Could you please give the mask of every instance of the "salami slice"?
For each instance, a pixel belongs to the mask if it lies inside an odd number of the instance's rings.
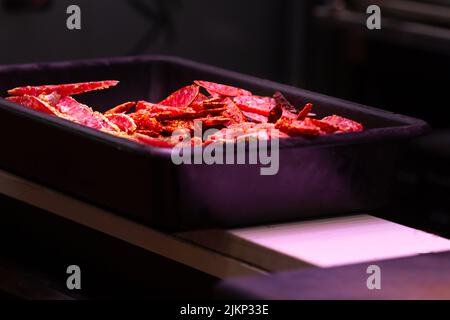
[[[316,136],[320,135],[321,131],[318,127],[310,123],[302,121],[288,119],[282,118],[276,123],[275,128],[291,136],[302,136],[309,137]]]
[[[137,127],[137,130],[150,130],[154,132],[160,133],[163,129],[163,127],[159,121],[149,112],[145,110],[140,110],[130,115],[129,115],[134,121]]]
[[[224,99],[222,98],[207,98],[205,95],[206,99],[205,100],[199,101],[195,101],[192,103],[190,107],[197,111],[201,111],[207,109],[223,108],[225,105]]]
[[[218,94],[224,96],[230,97],[245,96],[250,96],[253,94],[252,93],[246,90],[239,88],[207,81],[204,81],[198,80],[194,82],[199,86],[203,87],[204,88],[213,96],[217,95]]]
[[[245,116],[248,121],[256,123],[267,123],[268,121],[268,117],[255,113],[242,111],[243,115]]]
[[[136,133],[137,133],[145,135],[152,137],[156,137],[160,136],[160,133],[149,130],[136,130],[135,134]]]
[[[283,115],[283,109],[281,105],[282,104],[277,103],[275,107],[269,112],[268,120],[266,120],[270,123],[276,123]]]
[[[233,122],[233,120],[225,116],[218,116],[214,117],[211,117],[199,118],[195,120],[202,123],[203,128],[219,126],[226,126]]]
[[[42,101],[46,102],[47,103],[53,107],[55,107],[58,102],[60,101],[61,97],[62,96],[55,92],[52,93],[47,95],[43,94],[39,95],[38,98]]]
[[[305,121],[308,121],[314,125],[320,128],[322,134],[324,135],[334,133],[338,131],[339,131],[339,127],[336,126],[331,123],[325,121],[312,118],[306,118]]]
[[[34,110],[49,114],[56,116],[59,116],[59,113],[57,109],[56,109],[48,103],[34,96],[24,95],[25,96],[21,96],[7,97],[6,100],[19,104]]]
[[[239,96],[234,98],[234,101],[242,111],[254,113],[267,117],[269,116],[271,110],[276,106],[276,100],[270,97],[250,96]]]
[[[186,129],[190,131],[188,132],[193,132],[194,130],[194,125],[193,121],[189,120],[171,120],[163,122],[163,132],[171,134],[176,131],[182,129],[180,130]]]
[[[189,108],[181,108],[170,106],[166,106],[158,104],[154,104],[144,101],[139,101],[136,106],[137,113],[146,113],[148,116],[157,118],[158,119],[168,119],[180,117],[186,116],[185,115],[190,112],[192,113],[196,111]]]
[[[309,103],[307,103],[304,107],[299,113],[297,117],[297,120],[301,120],[300,121],[304,120],[308,116],[311,111],[313,107],[313,104]]]
[[[192,104],[199,94],[199,87],[196,85],[191,85],[182,88],[173,93],[168,97],[160,102],[160,105],[176,107],[181,108],[186,108]]]
[[[223,112],[223,116],[228,117],[232,124],[235,124],[245,122],[245,118],[243,114],[239,108],[234,102],[234,101],[228,98],[227,98],[225,102],[225,106],[226,110]]]
[[[226,103],[226,99],[229,99],[227,98],[223,99],[222,97],[214,97],[216,98],[211,98],[203,101],[202,100],[201,105],[204,109],[208,109],[224,107]]]
[[[208,144],[216,142],[221,142],[230,143],[235,142],[242,139],[244,140],[249,139],[261,139],[265,140],[273,138],[285,138],[290,137],[285,133],[281,132],[275,128],[275,124],[265,123],[260,124],[252,123],[241,123],[239,124],[233,124],[228,127],[221,130],[213,134],[208,137],[205,143]]]
[[[98,112],[94,112],[91,108],[85,105],[80,103],[74,99],[70,97],[62,97],[56,106],[59,112],[69,117],[73,121],[77,123],[96,129],[108,131],[121,131],[116,125],[112,123],[102,114]]]
[[[273,97],[276,101],[277,104],[280,104],[283,109],[284,113],[289,114],[289,113],[294,114],[298,113],[297,112],[297,109],[289,102],[281,92],[277,91],[273,96]]]
[[[209,99],[207,96],[201,93],[199,93],[193,102],[194,103],[199,104]]]
[[[120,81],[110,80],[105,81],[90,82],[55,85],[31,86],[19,87],[9,90],[8,93],[15,96],[22,95],[28,95],[37,96],[43,94],[50,94],[54,92],[58,93],[62,96],[67,96],[79,94],[91,91],[106,89],[113,86],[117,85]]]
[[[159,138],[155,137],[151,137],[147,135],[136,133],[135,134],[131,136],[131,139],[138,142],[151,146],[161,148],[170,148],[174,147],[175,144],[172,143],[168,141],[168,139]]]
[[[136,107],[136,111],[145,110],[149,112],[161,112],[170,111],[176,113],[182,113],[183,109],[177,107],[171,106],[167,106],[160,104],[156,104],[145,101],[138,101]]]
[[[116,125],[120,130],[126,133],[131,134],[135,132],[137,128],[137,126],[132,118],[127,115],[119,113],[115,114],[107,114],[105,115],[108,120],[112,123]]]
[[[338,128],[339,128],[339,131],[344,132],[358,132],[363,130],[363,127],[360,123],[340,116],[334,115],[330,116],[329,116],[322,119],[322,122],[325,122]]]

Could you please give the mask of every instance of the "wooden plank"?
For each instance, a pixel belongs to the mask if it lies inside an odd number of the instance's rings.
[[[314,266],[314,265],[296,257],[288,255],[281,251],[275,250],[269,246],[265,246],[244,237],[242,237],[232,231],[222,230],[199,230],[178,234],[178,236],[215,251],[228,256],[233,257],[259,267],[260,268],[272,272],[284,270],[297,269]]]
[[[175,236],[157,231],[146,226],[124,218],[120,216],[65,195],[1,170],[0,171],[0,193],[28,204],[45,210],[59,216],[104,233],[149,251],[160,255],[219,278],[260,274],[265,271],[241,261],[225,256],[186,241]]]

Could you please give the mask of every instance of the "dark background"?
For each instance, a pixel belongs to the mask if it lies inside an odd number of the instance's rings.
[[[402,162],[396,198],[405,212],[398,209],[399,215],[422,225],[431,225],[450,229],[449,206],[446,199],[450,189],[450,172],[448,165],[450,158],[449,104],[450,74],[450,0],[391,0],[387,1],[349,0],[262,0],[81,0],[73,1],[57,0],[0,0],[0,64],[8,64],[144,54],[169,54],[183,57],[296,86],[392,111],[424,119],[435,129],[431,134],[412,143],[410,151]],[[70,31],[66,27],[66,8],[72,4],[80,5],[82,14],[82,29]],[[381,6],[382,30],[368,30],[366,26],[366,9],[371,3]]]

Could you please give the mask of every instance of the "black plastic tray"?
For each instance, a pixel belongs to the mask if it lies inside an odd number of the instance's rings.
[[[271,95],[278,89],[297,106],[312,101],[316,106],[315,111],[320,116],[334,113],[360,121],[368,129],[363,132],[319,137],[311,140],[300,138],[284,140],[280,146],[280,166],[278,175],[261,177],[258,165],[174,165],[167,151],[142,145],[34,111],[0,99],[0,114],[1,168],[131,218],[158,228],[173,229],[238,226],[290,220],[323,215],[346,213],[377,208],[385,203],[398,157],[406,140],[426,132],[428,126],[424,121],[356,104],[303,90],[173,57],[159,56],[135,57],[0,67],[0,95],[6,95],[6,90],[17,86],[115,79],[122,81],[117,87],[104,91],[85,94],[76,98],[101,111],[125,101],[142,99],[157,101],[176,89],[197,79],[209,80],[239,86],[261,95]]]

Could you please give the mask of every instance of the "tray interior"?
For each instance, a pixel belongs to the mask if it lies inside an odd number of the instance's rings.
[[[95,110],[104,111],[124,102],[143,99],[153,102],[158,102],[173,91],[198,79],[214,81],[242,87],[251,91],[255,94],[271,96],[277,90],[281,90],[295,106],[302,107],[307,101],[315,104],[314,112],[320,117],[333,114],[337,114],[351,118],[363,123],[366,129],[396,127],[413,124],[415,119],[401,116],[380,110],[361,106],[337,99],[243,75],[178,59],[149,57],[147,58],[135,58],[63,63],[24,65],[16,67],[0,67],[0,96],[5,98],[7,89],[19,86],[32,85],[53,84],[113,79],[121,81],[118,86],[99,92],[87,93],[76,97],[78,100],[90,106]]]

